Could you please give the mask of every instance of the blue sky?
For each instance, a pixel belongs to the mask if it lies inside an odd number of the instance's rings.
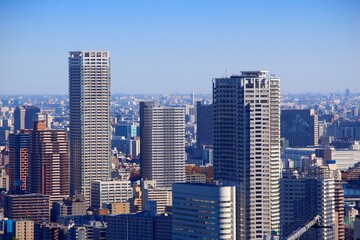
[[[66,0],[32,1],[0,0],[0,94],[68,94],[68,68],[67,64],[68,50],[111,50],[112,93],[211,93],[211,78],[224,76],[226,71],[228,75],[237,74],[242,70],[266,70],[280,77],[282,90],[288,92],[331,92],[348,88],[353,92],[360,92],[360,4],[359,0],[350,0],[252,1],[217,1],[209,0],[155,1],[74,1]]]

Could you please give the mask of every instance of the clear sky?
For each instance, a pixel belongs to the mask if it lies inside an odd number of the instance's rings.
[[[265,1],[190,0],[136,1],[46,0],[40,1],[0,0],[0,94],[68,94],[68,50],[111,50],[112,93],[211,93],[211,78],[237,74],[242,70],[266,70],[280,77],[282,90],[288,92],[326,92],[349,89],[353,92],[360,92],[360,0],[331,0]]]

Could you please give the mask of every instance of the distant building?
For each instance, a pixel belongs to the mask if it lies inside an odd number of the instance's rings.
[[[4,200],[4,210],[5,210],[4,214],[7,218],[15,220],[24,219],[28,219],[33,221],[37,223],[44,221],[50,221],[50,199],[48,195],[36,194],[24,194],[22,195],[5,195]]]
[[[69,142],[67,139],[67,132],[64,130],[50,130],[46,129],[46,121],[35,121],[34,127],[29,140],[29,170],[27,182],[28,187],[26,188],[32,193],[38,193],[50,195],[52,200],[59,200],[70,195],[70,165],[69,146]]]
[[[14,132],[17,132],[18,130],[25,129],[25,108],[22,106],[17,106],[14,111]]]
[[[206,183],[206,175],[202,173],[189,173],[191,174],[186,174],[186,182],[189,183]]]
[[[202,184],[178,183],[173,185],[173,208],[172,239],[177,240],[200,239],[236,239],[236,192],[234,186],[224,186],[213,184]]]
[[[25,129],[33,129],[34,125],[34,121],[37,120],[37,116],[40,111],[41,111],[39,107],[33,106],[25,106]]]
[[[109,210],[110,210],[111,214],[129,214],[130,212],[130,203],[128,202],[118,202],[114,203],[110,203],[108,206]]]
[[[203,102],[199,101],[196,106],[197,114],[197,132],[196,136],[197,148],[200,152],[203,148],[202,145],[212,145],[213,143],[213,105],[211,104],[205,105]]]
[[[16,192],[22,191],[26,190],[27,183],[28,169],[28,143],[30,136],[30,130],[22,130],[16,133],[10,134],[9,139],[9,168],[10,190]]]
[[[133,240],[145,239],[150,240],[171,240],[171,231],[172,219],[171,214],[152,215],[145,211],[132,214],[126,214],[114,215],[112,214],[107,217],[108,226],[107,231],[107,240],[118,240],[120,239]]]
[[[281,137],[283,137],[289,141],[289,147],[299,148],[303,147],[312,146],[317,146],[319,138],[318,133],[318,117],[313,109],[292,109],[288,110],[281,110]]]
[[[166,205],[167,206],[171,206],[172,204],[172,193],[171,189],[166,188],[158,186],[156,181],[152,180],[146,180],[141,182],[142,202],[142,208],[143,212],[145,210],[150,211],[152,207],[152,202],[156,202],[156,212],[159,213],[165,212]]]
[[[157,180],[157,187],[166,187],[171,189],[173,182],[185,182],[185,134],[184,130],[185,126],[184,117],[184,109],[175,107],[158,107],[152,102],[140,102],[140,121],[141,143],[141,154],[142,166],[141,177],[145,180]]]
[[[45,222],[46,223],[41,223],[35,224],[35,235],[34,239],[37,240],[66,240],[67,238],[67,226],[64,226],[57,223],[53,223]]]
[[[14,231],[14,235],[15,239],[20,240],[34,240],[34,221],[28,220],[17,220],[13,222]],[[35,240],[37,240],[36,238]]]
[[[104,205],[114,203],[121,203],[126,202],[133,197],[133,190],[131,186],[131,181],[115,180],[109,181],[93,181],[91,191],[91,206],[94,208],[102,208]]]
[[[59,201],[52,202],[51,217],[51,221],[56,223],[59,216],[78,215],[86,215],[87,205],[83,196],[79,195]]]
[[[68,231],[67,240],[87,240],[86,228],[83,226],[78,226],[74,225],[74,226],[68,228]]]
[[[110,145],[111,132],[110,99],[110,53],[107,51],[71,51],[69,57],[69,79],[70,135],[71,181],[71,195],[82,194],[85,198],[86,202],[90,207],[91,187],[91,182],[97,180],[102,180],[110,177],[110,154],[111,150]]]

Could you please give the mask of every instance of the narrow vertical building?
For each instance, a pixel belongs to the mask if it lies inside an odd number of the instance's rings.
[[[232,76],[228,78],[217,78],[213,80],[214,140],[214,178],[226,184],[235,185],[237,189],[237,206],[236,213],[237,239],[261,239],[265,234],[279,230],[279,189],[280,167],[280,79],[273,76],[267,77],[267,71],[242,71],[240,76]]]
[[[27,182],[28,168],[28,142],[30,135],[30,130],[21,130],[16,133],[10,134],[9,137],[9,174],[10,190],[15,193],[19,193],[19,191],[25,191],[27,185],[26,180]]]
[[[185,135],[184,131],[185,127],[185,117],[183,108],[173,107],[155,107],[153,102],[140,102],[140,132],[141,166],[141,177],[145,180],[156,180],[157,187],[171,189],[173,183],[178,182],[185,182]]]
[[[28,190],[32,193],[38,193],[50,195],[51,200],[59,200],[70,195],[70,168],[69,143],[67,139],[67,134],[66,130],[52,130],[46,129],[46,120],[41,121],[36,121],[34,124],[34,129],[31,134],[29,142],[29,171],[27,183],[28,185]]]
[[[25,108],[22,106],[17,106],[14,111],[14,132],[19,131],[17,130],[25,129]]]
[[[40,112],[41,111],[39,107],[35,106],[25,106],[25,129],[33,129],[34,125],[34,121],[38,120],[37,119],[37,117]]]
[[[70,112],[70,140],[71,172],[71,186],[72,194],[83,194],[89,206],[90,204],[91,186],[91,182],[95,180],[102,180],[109,177],[110,159],[110,136],[111,132],[110,121],[110,53],[106,51],[72,51],[69,57],[69,90]]]
[[[196,106],[197,116],[197,132],[196,136],[197,144],[197,150],[201,152],[203,145],[213,145],[213,105],[211,104],[206,104],[205,105],[203,101],[198,101]]]

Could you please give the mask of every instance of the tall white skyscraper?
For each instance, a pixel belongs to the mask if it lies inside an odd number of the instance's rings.
[[[141,177],[145,180],[156,180],[157,187],[162,188],[167,188],[171,189],[173,183],[178,182],[185,182],[185,116],[183,108],[175,107],[155,107],[153,102],[140,102],[140,125],[141,161]]]
[[[240,76],[232,76],[228,78],[217,78],[213,80],[214,141],[214,178],[226,184],[235,185],[237,189],[237,239],[262,239],[264,234],[279,230],[279,189],[280,167],[280,79],[276,77],[267,78],[266,71],[243,71]]]
[[[91,187],[91,182],[95,180],[102,180],[109,177],[110,157],[110,136],[111,132],[110,123],[110,53],[106,51],[72,51],[69,57],[69,83],[70,117],[70,143],[71,165],[71,189],[72,194],[83,194],[89,206],[90,203]]]

